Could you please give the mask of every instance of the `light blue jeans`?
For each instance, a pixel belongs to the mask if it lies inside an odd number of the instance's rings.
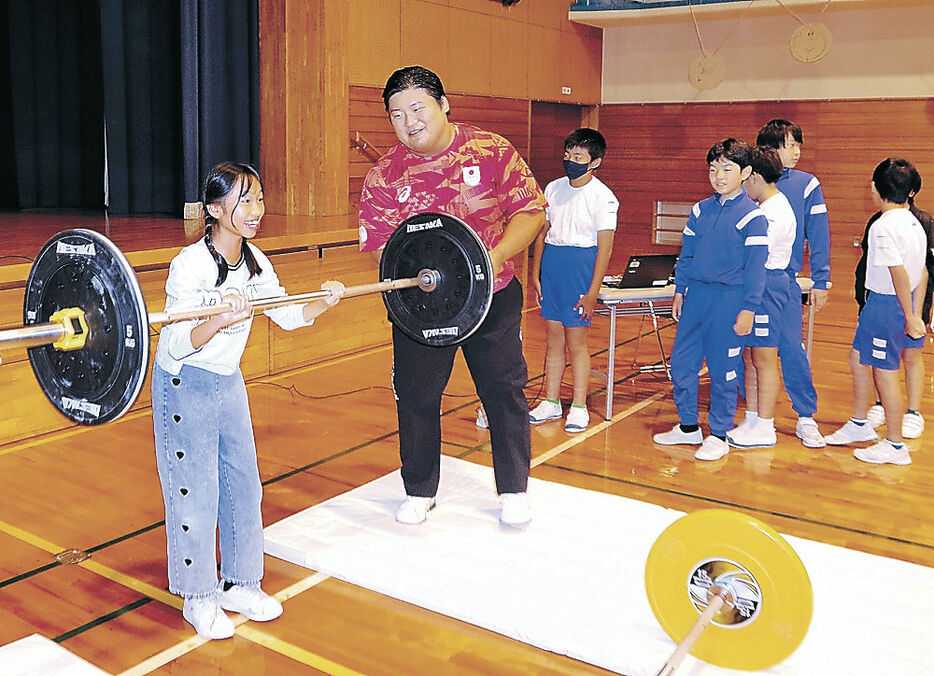
[[[152,403],[157,465],[165,503],[169,591],[187,598],[210,595],[217,585],[216,539],[219,533],[221,579],[244,585],[257,585],[263,574],[263,529],[260,506],[262,493],[247,394],[241,372],[226,376],[185,365],[177,377],[154,365],[152,380]]]

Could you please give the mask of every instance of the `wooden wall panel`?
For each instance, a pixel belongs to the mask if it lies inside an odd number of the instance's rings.
[[[400,30],[401,58],[399,63],[386,63],[386,70],[383,80],[397,68],[409,65],[422,65],[438,73],[443,81],[450,67],[450,31],[448,23],[448,10],[446,6],[424,0],[401,0],[401,26]]]
[[[393,64],[401,64],[400,11],[400,0],[368,0],[364,2],[349,2],[350,28],[347,45],[349,57],[348,70],[349,82],[364,85],[382,86],[394,68]]]
[[[490,92],[491,70],[492,19],[490,14],[459,9],[451,7],[447,13],[449,44],[449,62],[443,78],[446,90],[458,92]]]
[[[903,156],[915,163],[921,173],[934,185],[934,99],[901,99],[893,100],[799,101],[728,103],[609,105],[600,107],[600,127],[611,149],[600,176],[620,198],[620,221],[614,261],[632,253],[663,249],[651,244],[651,222],[655,200],[692,201],[708,196],[711,191],[707,178],[705,156],[711,144],[731,135],[752,143],[760,126],[775,117],[793,120],[804,129],[804,146],[799,168],[819,177],[828,206],[833,248],[852,247],[854,239],[862,236],[867,218],[874,211],[868,188],[874,166],[887,156]],[[917,204],[934,208],[934,189],[920,193]]]
[[[525,22],[508,19],[494,19],[491,28],[491,47],[490,51],[491,65],[489,87],[489,94],[493,96],[505,96],[517,98],[525,98],[529,97],[528,78],[528,62],[525,56],[528,52],[528,27]]]

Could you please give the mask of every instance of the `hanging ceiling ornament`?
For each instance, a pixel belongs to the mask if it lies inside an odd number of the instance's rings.
[[[689,67],[688,77],[691,84],[694,88],[700,91],[706,91],[716,88],[723,81],[725,73],[725,63],[722,57],[715,53],[709,55],[703,54],[692,61]]]
[[[812,22],[801,25],[793,32],[789,41],[789,48],[792,55],[796,60],[805,63],[812,63],[820,60],[830,51],[832,40],[831,33],[825,24],[818,22]]]
[[[780,0],[775,1],[801,24],[792,34],[789,40],[789,48],[792,55],[795,59],[803,63],[811,63],[821,60],[830,50],[832,43],[832,36],[827,26],[820,22],[806,22],[789,8]],[[829,7],[831,0],[825,0],[821,13]]]
[[[720,49],[727,41],[755,0],[750,1],[730,30],[715,50],[709,54],[705,49],[691,1],[687,0],[696,34],[702,54],[691,61],[688,71],[688,79],[692,87],[700,91],[712,90],[721,84],[725,76],[725,61],[718,53]]]

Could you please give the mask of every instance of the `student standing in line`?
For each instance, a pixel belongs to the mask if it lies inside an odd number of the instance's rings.
[[[809,298],[816,311],[822,309],[829,295],[830,265],[830,239],[827,209],[820,183],[816,177],[795,168],[800,158],[803,136],[801,128],[792,122],[774,118],[759,130],[756,143],[774,148],[778,153],[785,170],[775,186],[786,196],[795,214],[797,231],[787,272],[793,283],[797,284],[796,277],[803,267],[805,241],[809,250],[810,275],[813,283]],[[825,442],[813,417],[817,410],[818,400],[809,362],[802,340],[802,313],[786,313],[787,323],[782,327],[778,352],[785,389],[797,414],[796,433],[804,446],[811,448],[825,447]]]
[[[796,233],[796,223],[794,213],[786,197],[774,185],[784,170],[777,151],[765,145],[752,149],[752,172],[743,184],[749,197],[756,201],[768,220],[768,257],[765,264],[766,280],[761,306],[755,311],[752,331],[747,338],[744,354],[746,411],[744,421],[727,434],[731,445],[742,448],[766,447],[775,446],[777,439],[774,424],[774,414],[779,388],[778,350],[780,327],[789,322],[783,316],[790,311],[800,315],[798,286],[786,273]]]
[[[760,306],[765,282],[765,264],[768,254],[768,221],[759,206],[748,197],[741,184],[752,172],[752,150],[748,145],[732,137],[713,145],[707,154],[708,175],[715,194],[693,206],[683,233],[681,252],[675,270],[675,293],[671,314],[678,324],[670,362],[674,396],[680,422],[669,431],[653,436],[655,443],[664,445],[701,444],[694,458],[706,461],[718,460],[730,452],[726,434],[733,428],[738,392],[738,376],[742,369],[742,350],[745,336],[752,330],[755,310]],[[710,376],[709,435],[705,438],[700,429],[698,419],[699,370],[705,360]]]
[[[848,361],[853,375],[853,415],[842,427],[825,438],[829,445],[842,445],[878,439],[867,417],[872,399],[873,383],[880,397],[886,418],[886,438],[870,447],[856,449],[853,456],[867,463],[906,465],[911,463],[910,450],[904,442],[901,432],[905,407],[899,390],[898,377],[902,352],[906,346],[915,347],[918,339],[924,339],[925,325],[920,315],[927,286],[927,272],[925,267],[926,237],[922,226],[909,210],[908,199],[912,186],[913,165],[901,158],[886,158],[873,171],[871,188],[872,200],[883,214],[870,228],[865,285],[868,293],[865,306],[860,314]]]
[[[574,131],[565,139],[564,166],[567,176],[553,181],[545,188],[545,198],[548,203],[545,227],[536,240],[531,274],[542,316],[546,321],[545,399],[528,415],[532,425],[563,417],[559,394],[566,361],[566,349],[570,354],[573,379],[573,397],[564,430],[570,433],[583,432],[589,424],[587,398],[591,367],[587,337],[598,295],[612,252],[619,203],[612,191],[592,173],[601,165],[606,152],[606,140],[597,130],[582,128]]]

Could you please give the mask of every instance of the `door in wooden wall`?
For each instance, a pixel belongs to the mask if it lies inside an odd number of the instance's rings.
[[[563,175],[563,142],[569,133],[581,126],[582,106],[573,104],[551,103],[533,101],[531,105],[530,128],[530,151],[527,159],[531,169],[542,189],[551,181]]]

